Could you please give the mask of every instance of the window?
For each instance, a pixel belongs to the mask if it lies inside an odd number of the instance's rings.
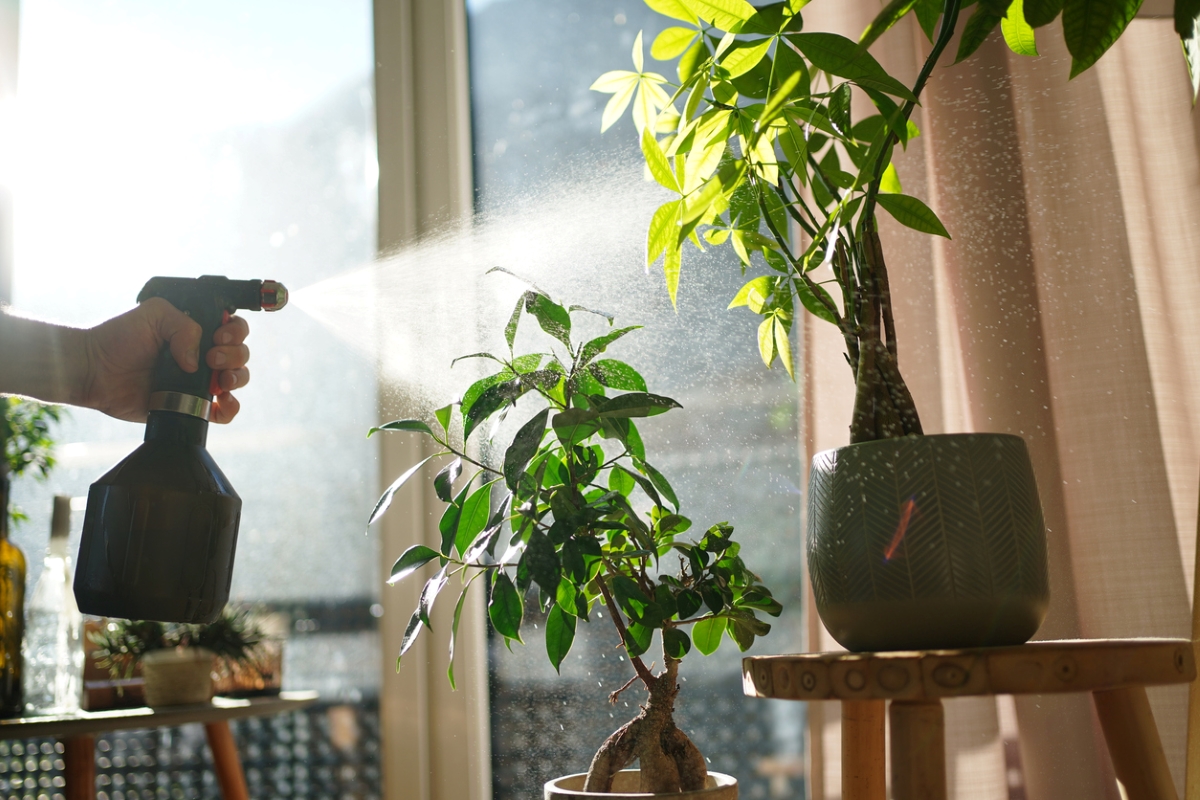
[[[146,0],[26,0],[21,4],[19,96],[4,165],[15,194],[14,307],[20,312],[82,327],[130,308],[142,284],[151,276],[216,274],[280,280],[293,291],[371,260],[375,252],[376,180],[372,86],[371,3],[367,0],[163,3]],[[377,701],[381,660],[375,616],[378,611],[377,544],[361,530],[376,496],[375,445],[363,436],[376,417],[374,366],[293,307],[271,316],[250,313],[253,383],[240,393],[244,408],[233,425],[211,427],[208,447],[244,500],[232,598],[281,613],[292,631],[285,649],[284,688],[318,688],[323,704],[308,717],[239,727],[251,793],[257,797],[379,796]],[[86,495],[88,485],[140,442],[143,428],[75,408],[60,430],[59,466],[47,483],[19,482],[14,498],[32,517],[13,537],[29,558],[32,587],[46,546],[52,493]],[[149,749],[203,769],[189,731],[110,742],[113,749]],[[110,779],[111,798],[152,796],[139,780]],[[181,797],[215,796],[215,786],[196,777]],[[82,514],[75,514],[72,546],[77,547]],[[354,767],[349,783],[336,775],[345,764]]]
[[[755,318],[724,310],[743,280],[736,264],[688,250],[677,315],[671,308],[659,267],[643,270],[644,230],[660,195],[644,180],[632,124],[627,118],[601,136],[599,116],[608,97],[587,89],[603,71],[627,68],[637,32],[643,29],[647,52],[663,21],[638,0],[468,0],[476,194],[484,225],[508,231],[517,243],[497,262],[531,279],[562,302],[580,303],[615,313],[619,324],[642,324],[647,327],[613,349],[643,372],[651,389],[678,399],[685,409],[640,425],[649,452],[665,453],[652,460],[673,482],[685,511],[697,527],[730,520],[744,544],[743,555],[786,606],[758,653],[794,651],[801,646],[801,571],[799,392],[784,372],[763,369],[754,344]],[[603,739],[632,716],[640,699],[634,687],[611,708],[606,697],[633,674],[613,649],[615,633],[602,621],[579,633],[560,677],[546,660],[542,643],[533,639],[510,655],[498,639],[490,642],[493,789],[496,800],[533,796],[547,779],[584,770]],[[677,719],[709,759],[711,769],[737,775],[745,798],[800,796],[803,787],[802,704],[772,703],[742,697],[739,650],[727,639],[713,658],[687,657]]]

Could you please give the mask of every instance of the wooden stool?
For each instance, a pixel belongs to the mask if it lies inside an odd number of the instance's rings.
[[[1130,800],[1178,800],[1144,686],[1189,683],[1197,676],[1191,640],[1179,639],[1035,641],[1012,647],[903,652],[859,653],[842,652],[752,657],[743,659],[744,692],[750,696],[781,699],[842,701],[842,800],[885,800],[884,720],[886,703],[890,700],[892,787],[894,800],[943,800],[947,797],[942,697],[1091,691],[1117,775]]]

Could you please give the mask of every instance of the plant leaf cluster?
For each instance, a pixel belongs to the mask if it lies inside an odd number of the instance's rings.
[[[60,421],[63,413],[60,407],[12,396],[0,397],[0,406],[3,412],[0,416],[0,440],[3,444],[3,461],[0,465],[0,473],[6,473],[10,476],[20,476],[29,471],[34,471],[39,479],[45,479],[55,464],[54,451],[55,442],[51,436],[51,426]],[[11,521],[24,521],[27,517],[18,507],[10,503],[7,512]]]
[[[98,667],[107,670],[113,678],[130,678],[140,658],[150,651],[190,646],[206,648],[219,657],[238,663],[254,663],[257,647],[267,638],[250,610],[226,608],[215,622],[206,624],[165,623],[157,621],[116,619],[107,621],[99,630],[89,632],[88,637],[95,647],[93,657]]]
[[[430,628],[433,604],[454,578],[459,592],[450,631],[450,681],[454,683],[454,644],[467,592],[479,580],[487,587],[489,621],[506,643],[520,642],[530,608],[545,614],[545,650],[557,670],[572,647],[578,624],[607,613],[640,676],[646,668],[640,659],[659,630],[666,659],[680,659],[693,649],[712,654],[727,634],[743,651],[771,628],[757,614],[779,615],[782,607],[740,557],[731,526],[721,522],[689,540],[692,521],[681,513],[677,494],[665,475],[651,464],[637,422],[681,407],[674,399],[648,392],[644,378],[628,363],[603,356],[608,347],[640,326],[615,328],[587,341],[575,342],[573,316],[589,309],[561,306],[540,290],[527,290],[520,298],[505,329],[506,354],[478,353],[467,357],[495,362],[497,371],[471,385],[459,401],[434,412],[434,423],[410,419],[390,422],[371,431],[410,431],[431,437],[443,449],[430,458],[449,457],[432,482],[445,508],[440,521],[441,547],[413,545],[394,562],[389,583],[405,579],[432,562],[440,569],[426,581],[401,643],[400,658],[411,648],[422,628]],[[495,465],[473,457],[468,444],[477,431],[491,428],[519,408],[524,419]],[[519,322],[530,316],[549,345],[541,352],[516,354],[514,347]],[[382,496],[369,521],[379,518],[400,486],[428,460],[405,472]],[[461,425],[462,445],[451,435]]]

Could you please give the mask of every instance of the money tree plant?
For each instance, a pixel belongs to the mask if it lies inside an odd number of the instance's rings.
[[[528,632],[528,613],[544,614],[544,645],[550,662],[558,671],[572,646],[578,624],[590,621],[594,611],[612,621],[615,643],[625,651],[635,674],[609,701],[639,681],[647,696],[637,715],[606,739],[592,759],[585,790],[608,793],[615,773],[636,759],[640,765],[642,791],[665,793],[703,788],[707,774],[704,757],[673,720],[680,662],[693,649],[708,656],[729,636],[743,651],[771,628],[758,614],[779,615],[781,606],[741,558],[730,525],[718,522],[694,539],[669,480],[650,463],[635,421],[680,408],[675,400],[648,392],[643,376],[625,362],[601,357],[609,346],[639,326],[615,328],[585,342],[573,339],[572,316],[587,309],[561,306],[535,288],[522,295],[504,331],[507,352],[466,355],[496,363],[497,372],[470,385],[460,401],[435,411],[432,420],[398,419],[370,431],[411,431],[431,437],[441,450],[403,473],[382,495],[369,521],[380,518],[397,490],[430,459],[450,458],[433,479],[434,490],[446,506],[440,522],[440,548],[414,544],[394,564],[389,583],[407,579],[432,561],[439,569],[426,581],[401,643],[401,658],[429,623],[434,602],[453,579],[460,585],[449,636],[452,685],[454,643],[466,595],[477,581],[487,587],[487,614],[496,633],[510,646]],[[524,316],[533,316],[551,347],[518,355],[514,350],[518,324]],[[529,415],[506,444],[479,440],[516,408]],[[643,659],[656,636],[661,652],[657,674]]]
[[[891,156],[920,133],[909,119],[932,71],[956,30],[961,10],[975,5],[962,30],[956,60],[968,58],[998,26],[1014,53],[1037,55],[1035,30],[1060,16],[1072,59],[1072,77],[1091,66],[1119,36],[1140,7],[1142,0],[891,0],[856,42],[833,33],[805,31],[801,11],[809,0],[791,0],[755,7],[743,0],[645,0],[651,8],[684,24],[663,29],[651,46],[651,56],[676,63],[678,83],[645,69],[641,33],[634,42],[632,70],[611,71],[598,78],[591,88],[613,95],[603,112],[602,129],[610,127],[630,108],[650,176],[677,196],[655,210],[647,233],[647,265],[662,259],[668,293],[675,302],[685,247],[731,246],[745,271],[753,266],[766,272],[749,280],[733,298],[730,307],[744,306],[762,317],[757,338],[761,356],[768,368],[778,360],[793,374],[790,334],[797,306],[839,328],[856,386],[851,443],[922,433],[918,412],[898,367],[897,342],[887,270],[875,213],[881,208],[907,227],[949,238],[947,230],[925,202],[905,194]],[[891,76],[867,50],[880,36],[911,12],[933,45],[912,87]],[[1176,0],[1176,24],[1195,84],[1200,76],[1200,0]],[[852,87],[861,90],[872,111],[853,123]]]

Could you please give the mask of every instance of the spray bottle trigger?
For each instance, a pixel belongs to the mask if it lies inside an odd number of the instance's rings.
[[[209,388],[209,394],[213,396],[219,395],[221,391],[219,383],[219,370],[214,370],[211,374]],[[222,325],[227,324],[232,316],[227,309],[222,311]]]

